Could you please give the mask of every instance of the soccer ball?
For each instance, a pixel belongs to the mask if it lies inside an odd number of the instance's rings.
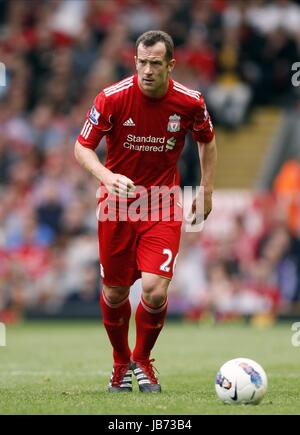
[[[216,377],[215,389],[220,400],[227,404],[258,404],[264,397],[267,387],[267,377],[263,368],[256,362],[247,358],[236,358],[225,363],[219,370]]]

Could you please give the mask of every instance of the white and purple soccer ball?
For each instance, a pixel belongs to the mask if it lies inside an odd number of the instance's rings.
[[[267,377],[263,368],[256,362],[247,358],[235,358],[222,365],[217,374],[215,385],[216,393],[220,400],[227,404],[250,404],[257,405],[263,398],[267,389]]]

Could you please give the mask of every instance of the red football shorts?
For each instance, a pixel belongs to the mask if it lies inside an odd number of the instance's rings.
[[[98,227],[99,249],[101,273],[104,284],[112,286],[131,286],[135,281],[141,277],[141,272],[146,272],[156,274],[171,280],[173,273],[179,248],[182,220],[173,220],[167,221],[128,221],[124,222],[107,220],[102,222],[98,221]]]

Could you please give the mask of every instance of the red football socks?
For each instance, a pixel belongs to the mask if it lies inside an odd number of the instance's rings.
[[[131,306],[128,298],[117,304],[112,304],[108,302],[103,291],[102,290],[100,298],[100,304],[102,309],[103,321],[105,327],[111,343],[113,350],[114,363],[121,364],[125,364],[129,362],[131,353],[128,342],[128,336],[129,322],[131,314]]]
[[[151,351],[163,327],[163,326],[167,311],[167,298],[165,301],[160,307],[156,308],[149,306],[141,297],[141,301],[138,306],[135,317],[136,325],[136,344],[132,356],[134,362],[149,360]]]

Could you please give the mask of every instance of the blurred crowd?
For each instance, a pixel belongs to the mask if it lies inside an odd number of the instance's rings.
[[[288,223],[287,199],[280,196],[277,192],[249,194],[237,208],[232,205],[243,192],[236,191],[233,195],[230,191],[215,196],[214,212],[201,233],[183,233],[180,253],[176,267],[174,280],[171,285],[171,293],[170,310],[181,311],[186,318],[192,320],[201,319],[212,313],[216,321],[238,319],[245,317],[263,324],[273,324],[279,315],[285,316],[292,313],[300,299],[300,257],[299,220],[297,234]],[[223,221],[217,231],[215,227],[218,221]]]
[[[95,208],[97,182],[77,165],[73,156],[73,146],[83,124],[85,115],[95,96],[102,88],[134,72],[135,39],[143,32],[150,29],[163,29],[174,37],[177,63],[174,77],[191,88],[201,90],[205,96],[215,124],[235,128],[245,122],[252,109],[258,105],[291,105],[298,97],[291,83],[291,68],[300,56],[300,2],[285,0],[268,1],[192,0],[44,0],[0,0],[0,60],[6,70],[6,84],[0,87],[0,310],[5,317],[38,306],[55,313],[66,303],[73,300],[97,302],[100,285]],[[201,236],[183,237],[183,266],[174,286],[174,308],[179,293],[196,295],[199,305],[192,303],[190,312],[215,305],[238,301],[237,289],[253,286],[260,292],[262,287],[268,295],[261,303],[276,311],[282,299],[291,302],[299,299],[298,262],[294,260],[298,245],[288,226],[268,227],[256,243],[248,240],[247,230],[243,226],[243,220],[241,216],[236,218],[235,238],[231,234],[230,249],[226,251],[223,241],[217,239],[211,244]],[[197,163],[191,147],[186,147],[180,164],[183,171],[183,184],[194,185],[198,182]],[[293,290],[285,288],[287,268],[295,269]],[[105,147],[103,143],[98,150],[100,159],[105,160]],[[239,303],[247,305],[247,294]],[[249,254],[254,267],[248,268]],[[239,256],[233,257],[233,252],[240,249]],[[240,248],[244,239],[246,253]]]

